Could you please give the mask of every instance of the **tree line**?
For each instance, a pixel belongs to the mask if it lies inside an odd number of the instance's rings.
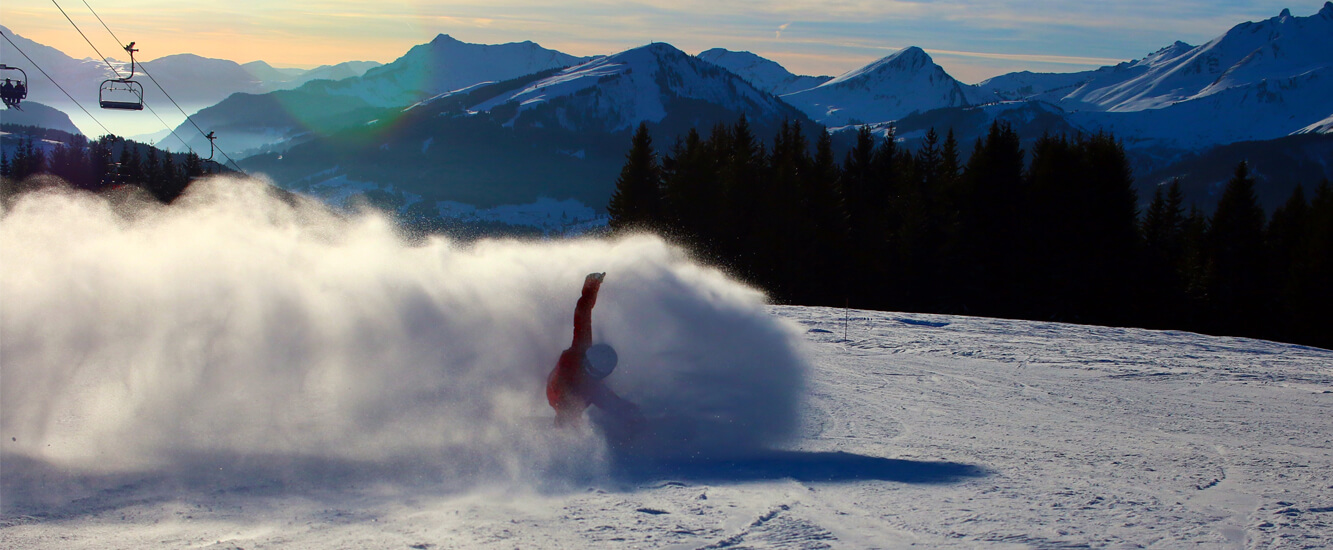
[[[694,129],[659,154],[645,124],[637,129],[608,207],[612,231],[650,231],[669,237],[705,259],[764,289],[778,302],[916,312],[930,312],[1183,330],[1274,339],[1333,348],[1333,333],[1323,318],[1333,307],[1333,191],[1323,180],[1308,199],[1301,187],[1267,220],[1255,193],[1255,179],[1241,161],[1211,216],[1185,204],[1178,182],[1158,187],[1148,210],[1141,212],[1123,145],[1110,134],[1042,136],[1026,152],[1013,128],[997,121],[964,160],[951,130],[943,139],[932,129],[915,152],[901,146],[890,128],[883,138],[861,127],[849,152],[836,159],[830,135],[820,127],[812,148],[801,125],[784,123],[770,144],[759,140],[743,117],[736,124],[715,126],[706,138]]]
[[[0,152],[0,175],[19,183],[34,175],[47,174],[57,176],[76,188],[96,192],[123,186],[135,186],[145,189],[161,202],[168,203],[178,197],[193,179],[226,170],[216,163],[204,160],[194,153],[172,153],[111,135],[104,136],[90,141],[86,136],[63,134],[57,145],[49,151],[36,145],[31,134],[23,136],[13,148],[12,154],[8,151]]]

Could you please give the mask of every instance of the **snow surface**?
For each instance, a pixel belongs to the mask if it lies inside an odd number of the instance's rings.
[[[0,546],[7,548],[842,548],[1327,547],[1333,544],[1333,351],[1270,342],[1184,333],[949,316],[763,305],[763,297],[652,237],[525,243],[498,240],[467,247],[441,240],[405,245],[382,219],[335,215],[310,202],[276,199],[260,185],[221,178],[192,188],[171,208],[57,192],[26,196],[0,217],[0,347]],[[693,442],[627,453],[605,446],[597,431],[554,433],[541,388],[554,357],[568,344],[570,311],[584,272],[609,271],[594,317],[595,338],[617,345],[623,364],[607,382],[626,397],[695,429]]]

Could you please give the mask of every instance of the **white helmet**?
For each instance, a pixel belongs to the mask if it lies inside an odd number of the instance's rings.
[[[616,367],[618,360],[618,356],[615,350],[608,344],[600,343],[593,345],[587,350],[583,364],[584,371],[591,377],[598,380],[603,379],[610,375]]]

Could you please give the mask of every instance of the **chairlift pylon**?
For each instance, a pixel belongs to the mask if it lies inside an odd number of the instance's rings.
[[[123,48],[130,55],[131,65],[131,71],[128,77],[110,79],[103,81],[99,88],[99,102],[101,107],[105,109],[124,110],[143,110],[144,106],[143,101],[144,90],[141,84],[133,80],[136,62],[133,54],[139,50],[134,48],[135,42],[131,42]]]
[[[4,64],[0,64],[0,73],[7,71],[17,71],[19,74],[17,78],[5,75],[3,84],[0,84],[0,95],[3,99],[3,103],[6,108],[17,108],[22,100],[26,99],[28,92],[28,79],[26,73],[23,69],[17,67]]]

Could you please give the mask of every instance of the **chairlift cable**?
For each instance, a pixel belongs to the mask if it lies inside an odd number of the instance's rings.
[[[4,33],[0,32],[0,37],[4,37],[6,41],[22,55],[60,90],[77,106],[90,118],[100,126],[106,133],[106,135],[114,135],[112,132],[85,108],[51,76],[20,48]]]
[[[112,64],[107,57],[103,55],[100,51],[92,42],[58,3],[54,0],[52,2],[90,46],[97,54],[111,69],[118,79],[122,77],[119,72]]]
[[[205,133],[202,129],[192,118],[189,114],[185,112],[169,93],[163,88],[142,64],[138,67],[172,103],[201,135],[209,139],[211,147],[221,152],[234,167],[243,174],[247,174],[246,173],[228,154],[219,147],[212,144],[214,138],[209,138],[209,134]],[[86,0],[81,0],[89,10],[108,32],[118,44],[122,43],[120,40],[99,15]],[[182,143],[186,143],[186,147],[193,153],[193,149],[186,142],[177,136],[177,139],[182,141]],[[172,130],[173,137],[175,135],[174,130]],[[168,127],[169,131],[172,128]],[[162,123],[166,126],[165,122]]]

